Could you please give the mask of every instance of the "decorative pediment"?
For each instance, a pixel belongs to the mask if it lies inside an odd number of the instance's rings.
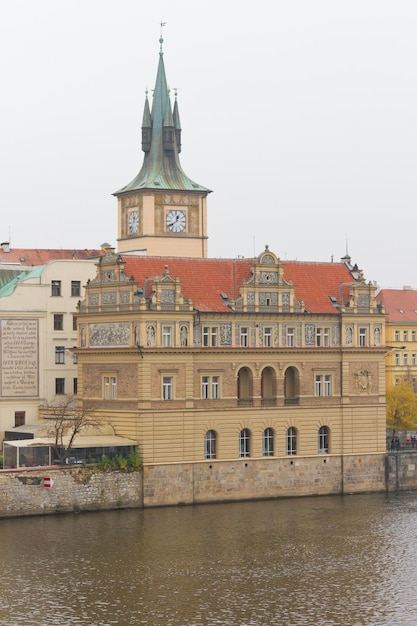
[[[243,280],[240,287],[240,296],[237,300],[237,308],[240,310],[270,312],[291,312],[300,310],[301,303],[296,300],[295,295],[295,289],[291,282],[284,279],[284,265],[276,255],[270,251],[268,246],[265,246],[265,250],[254,260],[254,264],[250,268],[251,276],[247,281]]]

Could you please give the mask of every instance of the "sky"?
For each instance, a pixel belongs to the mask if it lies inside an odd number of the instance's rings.
[[[190,178],[213,191],[208,198],[209,257],[254,257],[268,245],[282,260],[339,261],[347,252],[363,271],[366,280],[385,287],[417,286],[417,75],[417,1],[408,0],[146,0],[0,0],[0,203],[0,239],[17,248],[98,248],[105,241],[117,247],[117,203],[113,193],[135,178],[144,160],[139,137],[146,89],[154,88],[159,54],[160,24],[163,20],[164,59],[168,85],[177,89],[182,131],[181,165]]]

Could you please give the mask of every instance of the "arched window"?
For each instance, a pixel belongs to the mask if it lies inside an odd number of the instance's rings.
[[[272,367],[267,367],[262,370],[261,377],[261,402],[263,406],[272,406],[276,404],[276,382],[275,373]]]
[[[239,436],[239,456],[242,457],[249,457],[250,455],[250,432],[249,430],[245,428],[245,429],[241,430]]]
[[[263,435],[262,444],[263,456],[274,456],[274,432],[272,428],[269,427],[264,430]]]
[[[237,388],[238,404],[244,406],[252,406],[253,402],[252,395],[252,377],[251,372],[248,367],[243,367],[238,371],[237,384]]]
[[[299,377],[298,370],[294,367],[288,367],[285,372],[284,385],[285,405],[295,405],[299,404]]]
[[[328,427],[327,426],[323,426],[319,428],[318,437],[318,453],[321,454],[327,454],[329,451],[329,436],[330,432]]]
[[[214,430],[210,430],[206,432],[204,440],[204,445],[205,449],[204,456],[205,459],[212,459],[216,458],[216,447],[217,435]]]
[[[296,428],[292,427],[291,427],[287,429],[286,438],[286,454],[289,455],[296,455],[297,453],[297,433]]]

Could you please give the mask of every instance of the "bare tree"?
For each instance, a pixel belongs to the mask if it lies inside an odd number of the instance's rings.
[[[94,409],[90,406],[80,405],[75,397],[71,395],[64,395],[59,400],[47,405],[44,417],[50,424],[46,432],[53,437],[54,441],[52,445],[55,454],[61,465],[65,463],[71,452],[76,436],[82,431],[89,429],[96,430],[100,428],[100,423],[94,415]]]

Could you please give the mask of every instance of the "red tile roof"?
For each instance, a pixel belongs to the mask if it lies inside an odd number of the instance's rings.
[[[231,302],[240,296],[239,287],[243,279],[249,280],[251,276],[250,268],[254,263],[253,259],[215,259],[156,257],[122,255],[127,276],[133,276],[139,287],[144,288],[146,281],[147,295],[153,278],[164,275],[166,265],[171,278],[178,278],[182,284],[182,294],[187,299],[191,299],[195,308],[201,311],[221,312],[230,310],[220,294],[225,294]],[[341,286],[353,283],[354,279],[347,268],[343,263],[324,263],[284,261],[284,278],[293,282],[297,299],[303,301],[307,312],[337,314],[337,310],[331,302],[330,296],[339,301]]]
[[[19,264],[25,266],[35,266],[42,265],[52,260],[69,259],[73,259],[80,260],[103,255],[103,250],[85,249],[81,250],[75,249],[17,249],[10,247],[9,251],[5,251],[0,245],[0,263],[10,263]]]
[[[386,319],[389,322],[404,323],[417,323],[417,291],[400,289],[382,289],[378,294],[376,300],[384,304],[385,309]]]

